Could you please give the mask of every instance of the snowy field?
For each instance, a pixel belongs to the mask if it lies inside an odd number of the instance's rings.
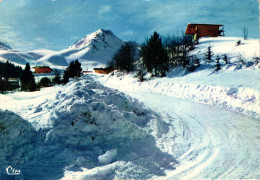
[[[140,83],[134,73],[126,74],[117,72],[109,75],[86,75],[77,81],[70,81],[67,85],[44,88],[35,92],[18,92],[6,94],[0,94],[0,179],[13,179],[7,175],[6,168],[10,166],[21,173],[15,177],[19,179],[160,179],[260,179],[260,132],[260,99],[259,66],[251,63],[252,59],[257,51],[256,40],[248,40],[236,48],[236,38],[208,38],[202,40],[200,46],[193,51],[201,57],[210,43],[215,54],[229,52],[231,59],[231,64],[227,65],[222,64],[222,70],[213,73],[213,68],[206,64],[192,73],[188,73],[179,68],[173,70],[164,78],[153,78]],[[236,62],[238,53],[245,58],[247,64],[243,65]],[[225,44],[226,48],[220,48],[221,44]]]

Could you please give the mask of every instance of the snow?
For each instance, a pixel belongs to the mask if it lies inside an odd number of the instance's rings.
[[[21,175],[25,177],[40,177],[53,176],[54,179],[63,177],[64,173],[69,177],[82,172],[84,168],[83,176],[94,178],[110,177],[119,179],[130,177],[136,179],[143,179],[150,178],[155,175],[163,175],[165,170],[174,169],[175,159],[163,151],[163,146],[167,147],[168,142],[155,140],[165,138],[174,139],[175,135],[175,131],[171,131],[167,124],[160,115],[143,106],[143,104],[117,91],[107,88],[96,82],[91,77],[85,76],[82,80],[69,82],[65,87],[60,86],[42,89],[44,91],[28,93],[24,92],[5,95],[0,96],[1,101],[0,108],[11,110],[20,115],[29,122],[37,134],[30,141],[35,142],[29,150],[24,146],[20,145],[16,151],[21,151],[24,147],[26,152],[30,152],[30,156],[25,155],[25,159],[32,159],[27,162],[21,163],[12,162],[12,166],[21,169]],[[15,128],[20,129],[20,126],[9,126],[11,133]],[[5,167],[9,163],[1,164],[1,168]],[[40,167],[37,170],[32,167]],[[3,173],[0,177],[6,177]],[[43,170],[48,173],[42,174]],[[18,136],[17,141],[22,137]],[[6,133],[7,137],[11,134]],[[33,171],[32,175],[29,171]]]
[[[34,50],[26,52],[29,53],[33,53],[38,54],[42,56],[43,56],[54,53],[55,51],[47,49],[40,49],[38,50]]]
[[[122,91],[130,90],[133,92],[152,92],[173,97],[179,97],[202,103],[209,104],[235,111],[259,118],[260,112],[260,102],[259,74],[259,70],[245,69],[238,72],[230,71],[232,72],[226,72],[210,75],[208,70],[199,71],[188,75],[174,78],[162,78],[160,79],[156,78],[148,81],[140,82],[135,78],[133,74],[123,75],[105,76],[100,78],[100,81],[107,86],[118,89]],[[228,81],[224,80],[228,78]]]
[[[110,163],[114,160],[117,155],[117,150],[115,149],[113,149],[108,151],[104,154],[99,156],[98,159],[100,163],[106,164]]]
[[[31,63],[29,64],[34,64],[36,60],[43,56],[42,55],[32,52],[20,52],[15,50],[9,49],[0,49],[0,59],[2,62],[6,62],[7,60],[12,63],[16,65],[16,66],[20,66],[24,67],[27,62]]]
[[[109,30],[100,29],[95,32],[91,33],[72,45],[67,49],[55,52],[47,55],[38,60],[36,64],[41,65],[47,65],[51,67],[56,66],[67,66],[67,64],[78,59],[82,63],[82,67],[84,70],[91,69],[98,67],[105,67],[108,61],[110,61],[113,56],[118,49],[125,43],[117,37]]]
[[[203,103],[225,108],[231,110],[258,118],[260,117],[260,85],[259,81],[260,77],[259,70],[260,66],[253,63],[253,58],[257,55],[259,44],[258,40],[253,39],[241,40],[241,38],[227,37],[219,37],[217,38],[201,38],[199,46],[198,44],[191,54],[197,55],[201,60],[201,65],[194,73],[189,73],[180,67],[171,70],[165,78],[153,78],[145,77],[147,80],[143,82],[139,82],[137,78],[134,78],[137,74],[130,74],[118,73],[115,75],[105,76],[99,79],[104,85],[124,91],[131,89],[134,92],[152,92],[173,97],[179,97],[191,100],[196,102]],[[230,58],[231,63],[226,65],[221,61],[221,70],[217,72],[214,72],[214,66],[208,64],[203,60],[205,51],[210,44],[215,55],[215,56],[227,53]],[[243,56],[245,63],[252,62],[251,66],[243,65],[239,65],[239,69],[237,69],[238,65],[236,63],[238,56]],[[238,40],[242,41],[241,46],[235,46]]]
[[[128,94],[138,99],[151,108],[163,114],[168,114],[168,116],[173,116],[178,123],[172,124],[174,127],[177,134],[173,146],[167,147],[172,150],[170,151],[179,163],[176,166],[176,170],[171,171],[167,171],[166,176],[157,179],[219,179],[232,179],[243,178],[250,179],[259,178],[260,175],[258,170],[260,161],[259,154],[260,147],[258,130],[260,126],[259,119],[252,119],[246,116],[209,105],[195,103],[181,98],[176,98],[158,94],[150,93],[143,93],[127,91]]]
[[[248,39],[244,40],[243,38],[235,37],[213,37],[209,38],[202,38],[198,41],[200,45],[193,51],[193,54],[197,54],[199,55],[205,53],[206,48],[211,45],[213,51],[215,55],[219,55],[226,54],[230,57],[235,59],[236,58],[240,55],[244,58],[248,60],[252,60],[253,57],[259,57],[259,40],[257,39]],[[241,41],[241,45],[237,46],[237,41]]]
[[[8,45],[1,42],[0,43],[0,50],[11,50],[12,48]]]
[[[56,97],[56,93],[62,88],[59,86],[57,86],[53,88],[42,88],[41,91],[31,92],[19,92],[11,93],[7,95],[4,95],[0,94],[0,109],[7,110],[9,110],[20,116],[28,121],[33,125],[36,130],[38,130],[41,128],[47,128],[51,127],[51,123],[49,119],[50,114],[51,110],[48,103]]]
[[[260,116],[260,105],[259,65],[253,65],[249,67],[242,65],[240,69],[234,64],[237,51],[246,57],[246,61],[251,61],[254,53],[235,46],[236,39],[232,38],[210,39],[201,39],[199,56],[203,56],[203,51],[207,48],[209,41],[215,52],[226,52],[229,46],[221,48],[217,45],[229,43],[232,47],[230,51],[233,57],[231,66],[222,64],[222,70],[216,73],[206,64],[202,64],[201,68],[190,74],[180,68],[173,70],[164,78],[152,78],[139,83],[134,73],[127,74],[116,72],[109,75],[86,75],[63,86],[48,87],[35,92],[16,92],[0,95],[0,179],[8,179],[5,169],[10,166],[22,172],[17,178],[26,179],[151,179],[253,179],[260,178],[260,146],[259,142]],[[62,52],[68,56],[85,49],[89,41],[82,39],[76,46]],[[240,46],[255,48],[253,40],[248,40]],[[92,34],[91,39],[96,35]]]
[[[112,31],[100,29],[88,35],[69,47],[69,48],[58,51],[47,50],[45,49],[36,50],[25,52],[21,52],[17,51],[7,48],[1,46],[0,51],[0,61],[4,62],[8,60],[16,65],[20,65],[23,67],[28,61],[31,66],[49,66],[52,68],[61,69],[65,69],[71,61],[79,60],[82,64],[83,70],[90,70],[99,67],[106,67],[107,63],[111,60],[116,51],[125,43],[113,34]]]

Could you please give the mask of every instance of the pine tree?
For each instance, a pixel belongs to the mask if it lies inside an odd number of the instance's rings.
[[[66,84],[69,80],[69,78],[77,78],[82,76],[82,72],[81,63],[80,64],[78,60],[74,61],[76,62],[72,61],[69,65],[69,67],[67,67],[64,73],[63,79],[63,83]]]
[[[207,50],[205,54],[205,58],[208,63],[211,63],[212,62],[212,58],[214,55],[213,50],[212,52],[211,46],[208,46]]]
[[[168,72],[168,64],[169,60],[168,55],[162,44],[162,40],[160,36],[157,32],[154,32],[154,33],[151,37],[143,46],[141,51],[141,55],[143,59],[144,64],[149,72],[153,73],[153,70],[155,74],[153,75],[157,76],[159,74],[162,76],[164,76],[166,72],[167,70]]]
[[[75,76],[73,78],[77,77],[76,78],[83,76],[82,75],[82,71],[81,64],[77,59],[75,62],[75,67],[74,65],[75,69]]]
[[[7,81],[9,77],[10,78],[12,72],[11,67],[11,63],[10,65],[9,61],[6,61],[5,66],[5,77]]]
[[[27,63],[25,68],[22,72],[21,79],[21,90],[26,91],[34,91],[36,90],[36,86],[34,76],[31,70],[30,71],[30,67],[29,63]]]
[[[220,62],[220,58],[217,54],[216,61],[215,67],[216,66],[215,70],[216,72],[220,70],[221,70],[221,66],[219,60]]]
[[[110,65],[115,67],[116,68],[121,71],[124,70],[128,71],[126,72],[131,72],[129,71],[133,70],[133,66],[135,55],[136,50],[134,46],[129,43],[127,43],[121,47],[115,54],[113,57],[112,62],[111,60]]]
[[[224,60],[225,64],[229,64],[230,62],[229,63],[230,59],[227,55],[228,54],[224,54],[223,57],[223,62]]]

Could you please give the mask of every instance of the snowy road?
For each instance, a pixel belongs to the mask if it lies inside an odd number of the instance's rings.
[[[260,121],[234,112],[208,105],[191,102],[187,100],[156,94],[140,92],[123,91],[126,93],[142,102],[150,108],[166,116],[171,116],[176,119],[171,123],[179,134],[176,138],[174,147],[170,147],[169,153],[173,155],[179,163],[176,167],[176,170],[170,171],[166,173],[167,177],[157,177],[160,179],[172,179],[179,178],[183,179],[202,178],[260,178]]]
[[[111,179],[115,178],[122,179],[187,179],[218,178],[223,179],[260,178],[260,120],[249,117],[209,105],[201,104],[182,99],[152,93],[146,90],[142,91],[135,91],[124,88],[123,92],[144,103],[147,108],[140,103],[132,100],[123,94],[105,87],[95,82],[90,78],[84,77],[82,81],[72,82],[63,87],[59,86],[43,89],[38,92],[29,93],[23,92],[0,96],[0,109],[6,109],[12,111],[30,122],[35,129],[46,128],[48,138],[43,137],[43,141],[35,144],[28,152],[38,155],[34,161],[30,160],[24,164],[18,164],[25,176],[29,174],[31,176],[43,176],[42,172],[46,170],[45,177],[52,175],[52,179],[64,178],[79,179]],[[117,149],[114,159],[105,164],[98,161],[109,151]],[[15,157],[26,159],[30,156],[21,156],[19,151]],[[33,167],[42,167],[35,170],[34,174],[30,174]],[[5,164],[1,162],[4,169],[13,160]],[[39,139],[44,134],[39,133]],[[10,146],[5,146],[7,151]],[[79,143],[82,148],[78,148]],[[57,169],[52,169],[53,165]]]

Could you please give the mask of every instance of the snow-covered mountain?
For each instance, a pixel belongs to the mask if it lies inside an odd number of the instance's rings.
[[[1,42],[0,43],[0,62],[6,62],[8,59],[8,61],[13,63],[16,65],[23,66],[28,62],[32,65],[34,65],[37,60],[47,54],[45,53],[38,53],[42,50],[34,51],[22,52],[15,50],[13,50],[10,46],[5,44]],[[49,51],[48,52],[49,54]]]
[[[70,62],[78,59],[82,63],[83,70],[88,69],[92,69],[96,67],[102,67],[106,66],[107,62],[110,61],[116,51],[125,43],[113,34],[112,31],[108,30],[99,29],[99,30],[84,37],[70,46],[66,49],[56,52],[55,52],[43,57],[37,61],[37,65],[62,66],[67,66]]]
[[[12,49],[9,45],[3,44],[5,43],[0,42],[0,50],[8,50]]]

